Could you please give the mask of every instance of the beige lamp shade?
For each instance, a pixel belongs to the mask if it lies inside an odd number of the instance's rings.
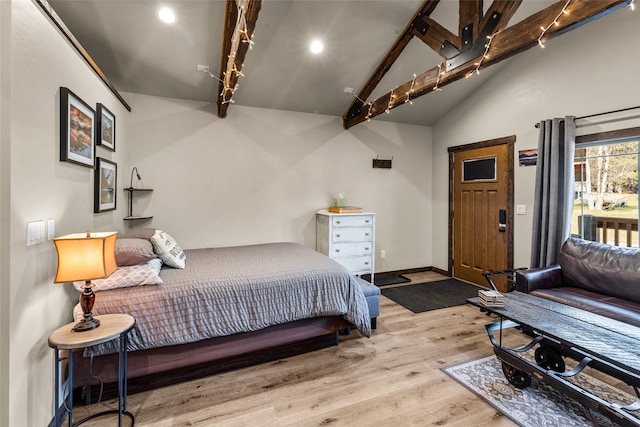
[[[59,283],[78,281],[87,281],[95,279],[105,278],[115,271],[117,267],[115,259],[115,245],[117,232],[98,232],[94,233],[75,233],[54,239],[58,257],[57,273],[54,282]]]

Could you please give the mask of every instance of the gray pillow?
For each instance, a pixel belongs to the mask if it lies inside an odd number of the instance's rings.
[[[116,238],[115,253],[116,264],[120,267],[125,266],[131,266],[146,262],[157,257],[150,241],[138,238]]]

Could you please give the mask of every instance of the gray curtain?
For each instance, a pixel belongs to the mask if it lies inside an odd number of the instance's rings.
[[[541,121],[538,148],[538,154],[536,174],[531,263],[532,268],[556,264],[562,243],[570,237],[571,217],[575,194],[574,179],[575,122],[573,116],[568,116],[563,119],[557,118]]]

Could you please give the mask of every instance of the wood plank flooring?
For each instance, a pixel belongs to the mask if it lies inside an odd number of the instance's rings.
[[[472,306],[466,305],[415,314],[382,296],[378,328],[368,340],[355,331],[348,336],[341,336],[339,346],[274,362],[128,396],[128,408],[136,417],[136,426],[406,426],[446,425],[455,426],[515,426],[512,422],[443,372],[442,367],[493,353],[484,327],[491,319]],[[102,404],[74,408],[74,418],[78,419],[116,404],[109,401]],[[414,283],[445,278],[435,273],[408,275]],[[105,417],[87,423],[92,426],[113,426],[114,418]],[[519,344],[526,342],[518,332],[508,338]]]

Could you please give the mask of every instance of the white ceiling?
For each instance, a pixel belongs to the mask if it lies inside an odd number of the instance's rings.
[[[255,44],[248,53],[233,100],[240,105],[341,116],[354,98],[343,90],[349,86],[356,95],[424,1],[415,0],[263,0],[253,38]],[[209,66],[214,74],[219,75],[226,3],[222,0],[191,0],[169,1],[140,0],[49,0],[50,4],[118,91],[211,102],[216,103],[218,82],[205,73],[196,71],[197,64]],[[374,119],[430,126],[475,90],[499,68],[498,64],[468,79],[464,79],[447,86],[440,92],[430,93]],[[414,73],[418,74],[439,64],[443,59],[415,37],[367,101],[388,92],[396,86],[412,79]],[[431,17],[454,33],[458,33],[458,0],[441,0]],[[524,0],[510,24],[515,23],[554,2],[548,0]],[[175,24],[162,24],[155,15],[159,6],[170,6],[178,16]],[[310,54],[308,46],[313,38],[323,39],[326,49],[319,55]],[[234,114],[232,104],[227,114]]]

